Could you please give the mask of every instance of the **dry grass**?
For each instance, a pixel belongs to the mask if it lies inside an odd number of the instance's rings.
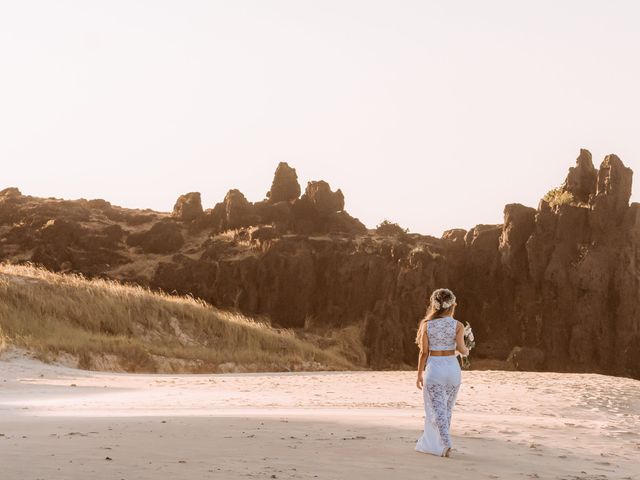
[[[366,365],[367,357],[366,351],[362,343],[362,327],[354,325],[332,332],[331,339],[333,344],[327,350],[347,359],[356,365]]]
[[[36,267],[0,264],[0,351],[5,343],[29,349],[44,360],[55,360],[69,354],[81,368],[155,372],[271,371],[345,369],[353,368],[353,364],[336,352],[327,352],[297,338],[289,332],[278,331],[236,313],[219,310],[195,299],[156,293],[137,286],[129,286],[106,280],[89,280],[77,275],[60,275]]]

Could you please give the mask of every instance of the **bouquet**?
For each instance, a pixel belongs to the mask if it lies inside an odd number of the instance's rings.
[[[464,339],[465,345],[470,352],[475,346],[474,335],[471,327],[469,323],[465,321],[464,332]],[[472,365],[467,355],[459,354],[461,359],[461,365],[463,369],[468,369]]]

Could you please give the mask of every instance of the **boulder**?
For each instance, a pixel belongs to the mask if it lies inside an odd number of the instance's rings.
[[[189,192],[179,197],[174,206],[172,216],[180,221],[189,222],[197,219],[204,214],[201,201],[201,196],[199,192]]]
[[[260,224],[260,214],[266,215],[269,207],[266,202],[260,202],[260,207],[258,208],[247,200],[245,196],[237,189],[233,189],[228,191],[223,201],[216,204],[213,209],[207,211],[203,222],[213,227],[215,231],[223,231],[251,226]]]
[[[290,202],[300,197],[301,189],[298,180],[297,174],[295,169],[291,167],[285,162],[280,162],[276,170],[271,188],[267,195],[270,202],[275,203],[285,201]]]

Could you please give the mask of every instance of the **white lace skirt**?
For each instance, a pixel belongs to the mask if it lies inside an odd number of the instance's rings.
[[[415,451],[442,456],[448,448],[452,447],[450,429],[452,413],[461,381],[461,372],[459,364],[455,356],[429,356],[425,370],[423,392],[425,412],[425,421],[424,432],[416,444]]]

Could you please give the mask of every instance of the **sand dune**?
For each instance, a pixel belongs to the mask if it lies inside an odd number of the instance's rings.
[[[464,371],[463,384],[454,418],[455,458],[443,459],[413,452],[414,442],[422,431],[422,394],[414,386],[414,372],[363,372],[268,374],[190,375],[143,375],[87,372],[38,362],[15,352],[6,354],[0,364],[0,451],[2,479],[207,479],[279,478],[284,479],[495,478],[512,479],[640,479],[640,381],[589,374],[526,373],[494,371]]]

